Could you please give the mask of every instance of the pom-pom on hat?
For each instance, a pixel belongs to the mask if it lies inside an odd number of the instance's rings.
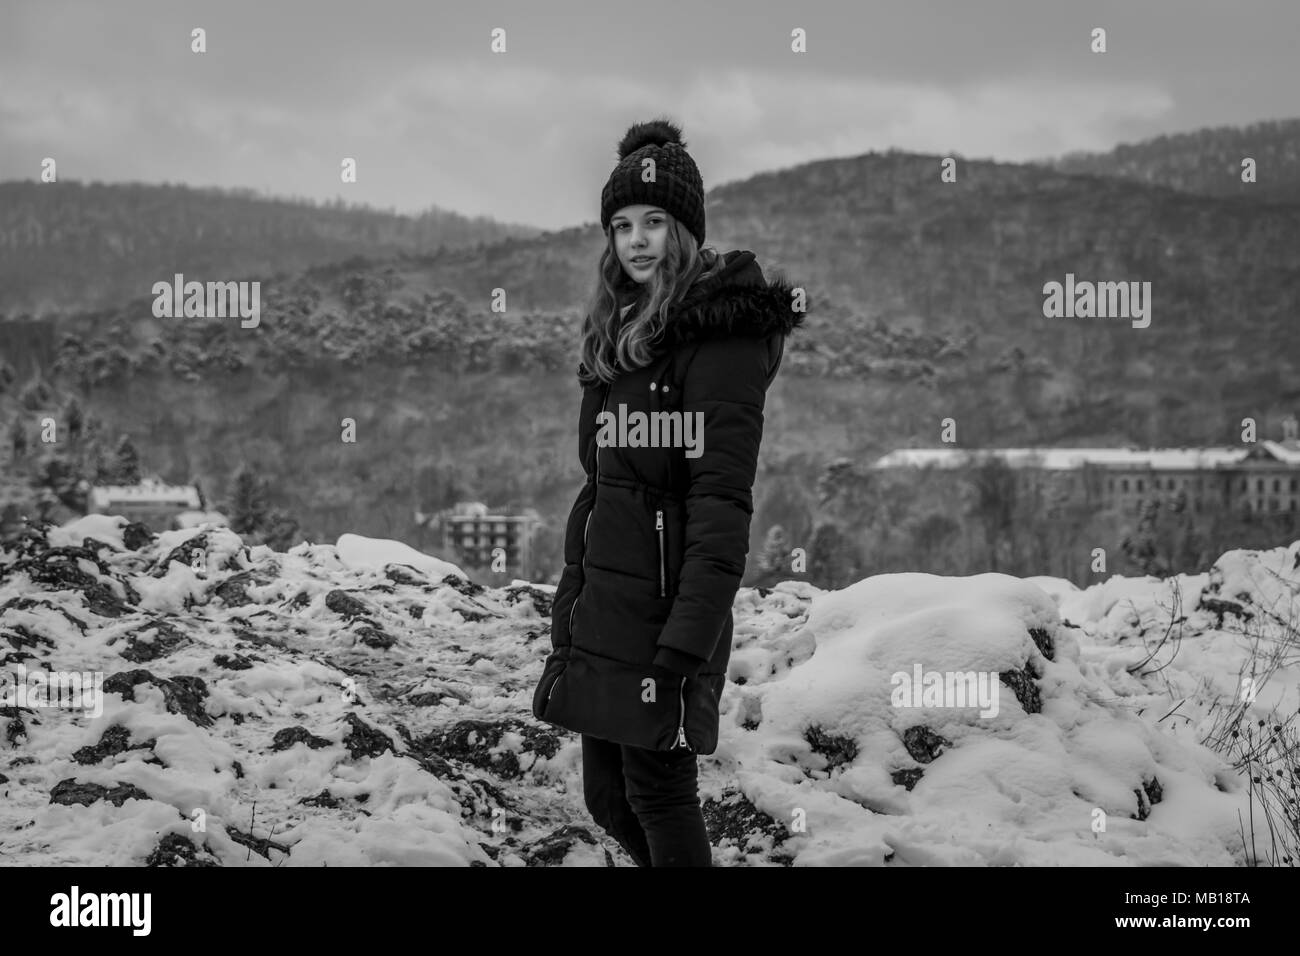
[[[625,206],[643,204],[661,207],[682,223],[694,236],[699,244],[703,246],[705,235],[704,188],[698,167],[687,151],[680,128],[665,118],[631,125],[617,146],[619,161],[604,187],[601,199],[601,228],[608,231],[611,217]],[[642,180],[643,163],[646,158],[654,159],[655,180],[649,183]]]

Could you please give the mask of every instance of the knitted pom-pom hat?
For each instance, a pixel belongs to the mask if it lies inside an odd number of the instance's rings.
[[[705,242],[704,188],[701,175],[692,157],[687,153],[680,128],[665,118],[631,125],[618,144],[619,161],[604,187],[601,199],[601,228],[607,231],[613,215],[625,206],[640,204],[659,206],[676,218],[693,234],[700,246]],[[654,160],[654,181],[642,181],[646,158]]]

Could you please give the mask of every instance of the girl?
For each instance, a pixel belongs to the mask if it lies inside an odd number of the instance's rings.
[[[710,866],[710,846],[698,797],[696,756],[715,752],[719,729],[719,705],[731,649],[732,603],[745,569],[765,396],[782,360],[785,336],[802,323],[790,284],[766,281],[752,252],[705,249],[704,184],[676,125],[662,119],[631,126],[618,145],[619,161],[601,193],[601,226],[607,236],[595,292],[583,326],[578,377],[583,389],[578,431],[580,459],[587,477],[567,519],[563,571],[553,599],[552,649],[533,699],[533,716],[581,735],[585,803],[593,818],[641,866]]]

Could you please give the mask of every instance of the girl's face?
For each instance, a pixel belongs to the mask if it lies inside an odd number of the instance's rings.
[[[626,273],[637,283],[645,283],[663,259],[668,226],[668,214],[659,207],[648,205],[632,205],[621,209],[611,217],[611,228],[613,232],[617,256]]]

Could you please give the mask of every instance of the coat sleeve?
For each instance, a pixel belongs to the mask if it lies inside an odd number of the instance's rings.
[[[654,664],[693,678],[712,657],[745,570],[753,508],[752,495],[762,437],[766,391],[772,377],[770,344],[765,339],[736,337],[707,343],[696,355],[683,384],[682,412],[703,415],[703,450],[697,458],[685,457],[690,479],[685,502],[684,557],[673,607],[660,635]]]

